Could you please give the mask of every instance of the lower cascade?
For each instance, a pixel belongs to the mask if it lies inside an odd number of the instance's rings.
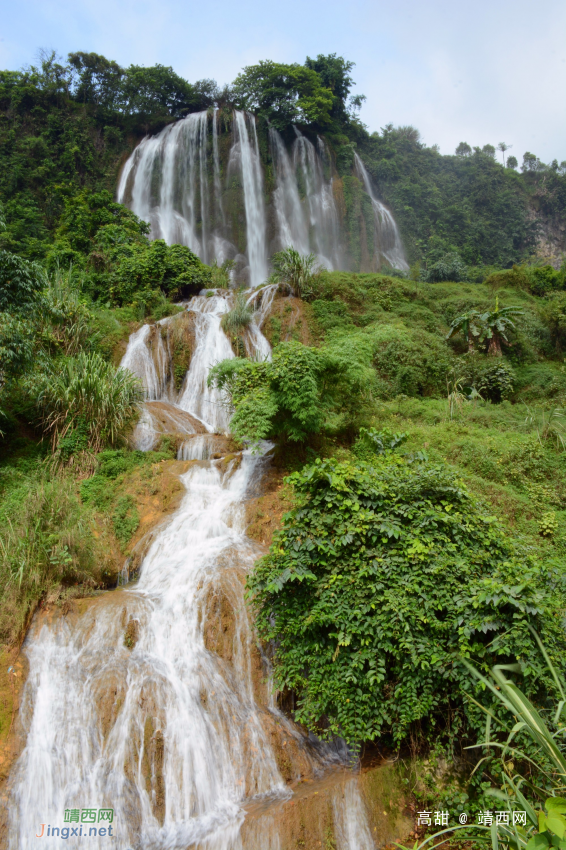
[[[136,437],[148,447],[153,422],[173,423],[169,429],[186,434],[178,457],[192,462],[181,478],[186,491],[178,510],[158,529],[141,565],[139,580],[84,602],[77,614],[48,617],[37,614],[24,646],[30,667],[21,709],[26,744],[9,778],[9,849],[16,850],[39,847],[60,847],[61,833],[69,846],[96,848],[199,848],[212,850],[286,850],[288,839],[298,779],[312,783],[312,801],[327,801],[318,812],[321,841],[329,828],[338,850],[368,850],[375,847],[360,790],[358,775],[347,768],[348,752],[305,735],[278,710],[269,681],[269,663],[255,641],[244,600],[243,582],[261,550],[245,533],[245,501],[261,489],[262,474],[269,463],[269,443],[256,455],[247,451],[222,457],[220,432],[227,430],[226,409],[206,384],[207,370],[221,357],[234,356],[219,323],[232,295],[194,298],[189,305],[195,325],[195,350],[183,385],[176,398],[171,388],[166,340],[150,348],[154,328],[146,326],[132,336],[123,362],[146,381],[147,402]],[[248,344],[263,357],[270,348],[259,326],[272,292],[249,296],[258,306]]]

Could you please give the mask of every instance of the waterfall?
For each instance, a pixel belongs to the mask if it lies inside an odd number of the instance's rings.
[[[304,188],[308,214],[309,230],[313,235],[313,243],[312,250],[319,256],[321,263],[329,269],[342,268],[343,264],[340,248],[340,234],[338,214],[333,193],[332,182],[324,178],[323,158],[328,156],[324,143],[317,137],[318,152],[310,141],[294,127],[296,138],[293,148],[293,153],[298,179]]]
[[[219,108],[192,114],[167,127],[156,136],[144,138],[126,162],[118,185],[117,198],[150,224],[150,237],[186,245],[206,263],[235,260],[235,280],[256,287],[268,277],[268,254],[292,245],[301,254],[315,253],[320,265],[330,270],[347,268],[349,262],[343,247],[344,223],[335,198],[336,179],[326,142],[318,136],[312,141],[294,126],[294,141],[288,150],[279,133],[271,126],[268,133],[275,183],[271,198],[265,198],[262,167],[255,116],[237,110],[232,113],[232,135],[227,167],[223,177],[219,122]],[[374,217],[374,268],[379,269],[384,263],[400,269],[408,269],[398,228],[391,213],[376,197],[363,162],[356,153],[354,169],[371,201]]]
[[[8,850],[29,850],[37,845],[37,832],[57,827],[57,841],[47,838],[45,848],[59,847],[59,831],[66,826],[66,848],[83,848],[88,828],[88,846],[96,850],[109,847],[107,819],[102,826],[96,812],[112,810],[113,846],[149,850],[280,850],[286,840],[285,804],[294,794],[282,778],[278,752],[294,755],[293,777],[312,776],[312,793],[317,795],[316,776],[341,762],[336,749],[309,741],[278,711],[265,683],[267,661],[258,654],[244,601],[243,581],[262,550],[246,536],[245,500],[257,493],[270,445],[259,454],[244,452],[217,459],[223,438],[201,432],[185,441],[178,455],[194,462],[180,478],[187,492],[175,514],[156,531],[141,565],[139,581],[83,602],[73,615],[36,615],[23,647],[30,664],[20,714],[27,741],[10,777],[7,811],[9,819]],[[145,403],[154,416],[172,416],[172,429],[203,420],[212,428],[226,427],[226,413],[204,380],[212,363],[231,354],[219,320],[230,304],[230,297],[194,298],[189,306],[196,318],[195,348],[178,407],[160,400]],[[320,804],[333,816],[338,850],[374,850],[357,778],[343,768],[331,785],[322,777]],[[132,336],[122,365],[145,377],[147,389],[157,394],[168,368],[152,370],[151,342],[156,326],[146,326]],[[268,287],[249,296],[257,301],[256,330],[276,290]],[[87,808],[95,813],[95,822],[78,824],[70,818]]]
[[[118,186],[117,201],[127,204],[141,219],[150,222],[152,239],[162,238],[170,244],[176,243],[185,244],[205,261],[211,256],[208,242],[209,196],[207,165],[207,137],[208,113],[204,111],[194,114],[165,128],[158,136],[143,139],[126,164]]]
[[[409,266],[406,260],[399,231],[392,214],[375,196],[367,171],[357,152],[354,156],[356,170],[361,179],[365,189],[371,200],[374,213],[375,235],[374,259],[379,269],[384,259],[390,267],[408,271]]]
[[[279,246],[283,248],[291,246],[302,254],[315,253],[320,265],[330,270],[343,267],[340,245],[339,217],[334,198],[331,180],[327,180],[324,174],[324,163],[329,157],[322,139],[317,138],[318,152],[310,141],[294,127],[295,139],[290,157],[280,135],[274,128],[270,128],[269,133],[276,178],[273,202],[277,224]]]
[[[280,134],[273,127],[269,128],[269,134],[276,176],[276,185],[273,195],[273,201],[277,222],[280,248],[293,247],[302,254],[306,254],[310,252],[308,223],[305,217],[299,193],[295,170]]]
[[[217,221],[224,230],[226,222],[223,208],[222,197],[220,171],[220,163],[218,139],[218,108],[215,107],[213,113],[213,120],[212,124],[213,130],[213,162],[214,184],[215,212]]]
[[[127,369],[137,376],[141,381],[146,399],[151,400],[162,399],[167,393],[167,389],[170,376],[170,355],[162,336],[159,325],[154,326],[144,325],[137,331],[131,334],[126,352],[120,364],[121,368]]]
[[[204,423],[209,431],[224,433],[228,430],[229,413],[222,394],[218,389],[208,387],[207,382],[209,372],[213,365],[225,359],[232,359],[234,355],[229,340],[220,328],[222,315],[230,309],[227,298],[219,296],[208,298],[204,296],[197,296],[191,300],[188,309],[195,311],[196,319],[195,331],[196,335],[196,346],[178,403],[182,409],[190,411]]]
[[[246,217],[247,250],[250,269],[250,285],[254,287],[260,285],[267,277],[266,236],[265,208],[263,193],[263,183],[255,119],[247,116],[242,111],[234,111],[241,165]],[[248,128],[249,122],[251,133],[251,140]]]

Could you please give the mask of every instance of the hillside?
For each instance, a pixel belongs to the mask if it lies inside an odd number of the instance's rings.
[[[416,810],[440,805],[453,819],[494,807],[490,790],[508,788],[510,805],[526,805],[512,784],[519,775],[534,811],[561,793],[563,679],[566,675],[566,163],[545,165],[527,151],[521,171],[510,156],[503,167],[490,146],[443,157],[409,126],[370,133],[357,119],[360,100],[350,96],[352,64],[334,55],[291,66],[267,62],[246,69],[223,91],[210,79],[190,84],[166,67],[123,69],[103,57],[77,53],[65,63],[48,56],[39,69],[0,73],[0,647],[8,672],[0,678],[0,763],[9,847],[19,846],[24,818],[39,818],[45,787],[55,800],[100,774],[100,800],[115,807],[126,846],[197,846],[210,832],[209,814],[230,799],[217,828],[231,848],[244,828],[246,850],[264,850],[265,829],[276,846],[383,847],[399,835],[424,836]],[[476,677],[500,664],[537,709],[557,743],[545,751],[527,725],[515,728],[517,749],[496,753],[509,731],[506,682],[490,688]],[[87,728],[91,735],[80,759],[68,756]],[[42,752],[42,781],[32,782],[34,752]],[[353,844],[343,838],[351,811],[356,812]],[[536,815],[521,844],[544,822]]]
[[[219,91],[214,81],[205,80],[192,85],[165,67],[123,69],[100,55],[76,53],[65,63],[53,56],[45,58],[41,67],[19,72],[2,72],[0,79],[0,199],[4,205],[8,225],[1,244],[30,258],[43,258],[48,252],[66,203],[84,189],[115,191],[120,170],[129,154],[146,133],[153,134],[179,118],[219,104],[221,127],[230,134],[232,108],[247,108],[255,112],[267,191],[273,166],[267,123],[280,133],[288,145],[294,138],[292,123],[314,141],[319,134],[329,147],[340,193],[339,207],[350,263],[357,270],[363,262],[360,245],[360,216],[364,217],[353,155],[358,152],[372,177],[378,197],[389,206],[398,222],[410,263],[432,264],[443,254],[456,249],[468,266],[510,266],[537,251],[559,265],[565,246],[566,177],[563,163],[542,164],[536,156],[526,151],[521,172],[498,163],[493,146],[473,150],[463,142],[459,155],[445,156],[421,143],[414,127],[387,127],[371,133],[356,119],[358,98],[350,96],[352,63],[335,56],[307,60],[306,67],[279,65],[267,62],[244,70],[232,86]]]

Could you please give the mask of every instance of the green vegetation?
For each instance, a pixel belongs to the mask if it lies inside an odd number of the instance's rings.
[[[245,348],[242,337],[244,332],[251,323],[253,316],[253,308],[248,305],[245,292],[239,292],[236,297],[233,307],[222,317],[221,324],[222,328],[232,341],[234,348],[238,354],[245,354]]]
[[[437,747],[463,767],[445,794],[470,795],[472,808],[485,802],[486,788],[508,784],[509,766],[488,749],[504,742],[506,711],[545,710],[556,701],[565,667],[566,471],[566,266],[533,255],[541,226],[555,233],[566,211],[566,167],[526,153],[520,174],[514,156],[499,164],[492,145],[474,149],[462,142],[453,157],[423,145],[415,128],[391,126],[371,135],[358,119],[362,95],[351,96],[353,64],[333,54],[291,65],[266,61],[244,69],[232,86],[220,92],[212,81],[190,84],[163,66],[123,68],[99,55],[79,53],[64,62],[47,55],[39,68],[0,73],[0,521],[0,641],[16,643],[41,600],[67,600],[116,583],[116,559],[122,559],[144,517],[135,493],[151,487],[157,463],[173,453],[133,452],[125,442],[137,415],[141,388],[117,368],[125,338],[147,318],[156,320],[177,312],[173,301],[205,288],[230,286],[233,261],[207,268],[187,247],[149,240],[149,226],[113,199],[119,167],[140,138],[195,110],[219,103],[219,146],[225,152],[232,106],[254,109],[267,190],[273,181],[268,121],[289,141],[296,122],[306,136],[324,135],[352,268],[363,267],[361,231],[373,232],[373,212],[352,164],[361,156],[382,198],[395,212],[412,265],[410,273],[326,272],[291,247],[272,257],[280,313],[267,317],[274,344],[272,361],[248,360],[244,339],[253,314],[242,292],[221,322],[239,357],[213,365],[208,381],[223,390],[232,410],[231,430],[241,442],[277,441],[277,462],[290,468],[295,502],[272,546],[248,580],[260,635],[274,642],[274,672],[278,686],[294,692],[297,719],[324,735],[341,734],[356,748],[377,739],[396,752],[409,745],[421,754]],[[190,357],[193,328],[189,319],[172,330],[175,384],[180,389]],[[518,663],[524,701],[501,678],[498,693],[472,671],[484,674],[497,664]],[[514,767],[526,776],[537,756],[524,721]],[[561,821],[551,781],[539,830]],[[477,741],[486,747],[473,778],[468,773]],[[541,665],[534,625],[554,666]],[[485,741],[482,705],[492,714],[491,739]]]
[[[315,288],[317,273],[315,265],[316,259],[313,253],[303,257],[294,248],[290,247],[275,254],[272,259],[273,272],[272,279],[279,283],[287,284],[296,296],[307,299],[312,297]]]
[[[291,689],[297,693],[296,719],[309,727],[345,737],[352,745],[371,740],[402,742],[419,723],[422,733],[440,732],[450,714],[450,735],[468,732],[476,725],[475,710],[464,697],[472,689],[469,673],[458,661],[461,656],[490,667],[498,657],[523,659],[527,670],[536,645],[527,629],[530,622],[542,629],[554,655],[559,657],[563,643],[560,625],[551,616],[564,601],[547,588],[553,575],[511,544],[495,518],[483,511],[445,465],[428,463],[412,454],[402,457],[379,448],[370,462],[318,461],[290,477],[299,503],[288,516],[269,553],[257,566],[248,584],[257,607],[260,632],[265,639],[276,641],[276,686]],[[536,694],[542,685],[532,676],[531,687]]]
[[[52,444],[55,449],[72,434],[84,436],[85,448],[95,452],[105,446],[114,444],[129,428],[138,417],[139,405],[143,399],[143,392],[138,380],[129,372],[115,369],[112,365],[105,362],[99,354],[80,353],[76,358],[68,358],[58,363],[56,368],[41,375],[38,388],[38,405],[43,411],[44,428],[52,435]]]
[[[69,477],[52,477],[46,465],[28,462],[12,466],[3,465],[0,469],[1,494],[0,517],[2,532],[0,543],[0,583],[2,602],[0,609],[0,641],[13,643],[20,638],[39,600],[53,592],[56,600],[60,595],[59,589],[62,585],[69,592],[83,597],[116,576],[104,538],[94,535],[94,515],[79,502],[74,481]]]
[[[189,113],[220,105],[222,134],[230,131],[230,111],[235,107],[251,109],[258,115],[258,135],[268,183],[272,179],[267,130],[269,121],[291,142],[294,122],[308,135],[324,134],[337,174],[335,189],[343,210],[347,251],[354,268],[362,268],[360,230],[373,231],[371,207],[363,202],[362,186],[353,169],[354,153],[361,155],[380,196],[394,213],[412,262],[420,263],[419,274],[430,281],[471,279],[463,268],[470,265],[478,279],[531,257],[541,230],[558,230],[566,209],[566,163],[545,164],[526,151],[520,173],[514,157],[508,157],[506,166],[495,159],[493,145],[473,149],[463,142],[453,156],[441,156],[435,147],[425,147],[416,128],[387,126],[371,134],[357,117],[364,95],[352,95],[354,63],[332,54],[289,65],[266,60],[244,69],[232,84],[221,91],[211,79],[191,84],[164,66],[124,68],[98,54],[74,53],[65,60],[46,54],[38,67],[0,72],[0,201],[4,203],[7,228],[0,238],[0,247],[33,259],[56,258],[77,263],[77,249],[92,279],[91,292],[105,299],[107,290],[120,303],[130,298],[133,279],[146,291],[148,263],[161,262],[157,280],[174,289],[178,263],[172,271],[163,259],[144,258],[144,232],[136,231],[129,213],[120,215],[105,192],[113,193],[124,157],[142,137]],[[83,221],[85,199],[99,198],[99,211],[109,205],[103,228],[112,224],[121,229],[89,233],[85,243]],[[539,294],[557,288],[556,269],[542,262],[536,275]],[[116,281],[108,280],[113,262],[124,253],[130,259]],[[194,275],[210,275],[185,257],[185,274],[191,265]]]

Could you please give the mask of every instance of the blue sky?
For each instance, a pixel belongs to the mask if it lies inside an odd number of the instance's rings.
[[[478,0],[466,3],[443,0],[354,0],[339,3],[334,0],[292,0],[276,4],[271,0],[244,0],[238,3],[221,0],[18,0],[9,4],[4,0],[0,26],[0,68],[16,69],[34,62],[40,48],[55,49],[61,56],[76,50],[99,52],[123,64],[166,64],[191,81],[211,76],[221,84],[232,80],[243,66],[268,58],[283,62],[303,62],[306,55],[335,52],[355,62],[356,91],[368,97],[361,116],[372,132],[388,123],[417,126],[426,144],[439,144],[442,153],[451,153],[461,139],[474,146],[507,141],[520,162],[527,149],[545,161],[566,160],[566,3],[562,0]]]

